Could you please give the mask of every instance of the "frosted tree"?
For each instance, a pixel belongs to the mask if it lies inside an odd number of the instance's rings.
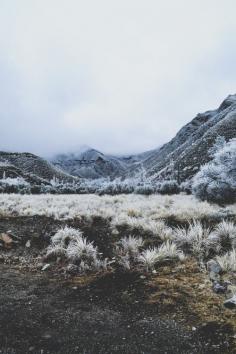
[[[218,135],[216,138],[214,145],[209,149],[209,154],[213,159],[215,154],[215,153],[219,151],[225,146],[226,142],[225,138],[222,136]]]
[[[193,182],[193,192],[199,199],[219,203],[232,203],[236,201],[236,139],[231,139],[228,143],[224,143],[222,147],[215,150],[212,161],[202,167],[200,171],[195,175]]]

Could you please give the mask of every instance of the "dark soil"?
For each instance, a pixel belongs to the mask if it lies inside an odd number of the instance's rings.
[[[233,339],[235,331],[232,322],[236,312],[223,309],[221,298],[211,292],[210,287],[200,288],[204,281],[204,276],[193,262],[175,267],[166,265],[155,274],[125,273],[120,272],[100,274],[92,274],[74,277],[63,274],[55,264],[46,272],[25,267],[9,260],[6,264],[0,264],[0,354],[67,354],[71,353],[92,354],[111,354],[115,353],[128,354],[176,353],[185,354],[235,353]],[[0,219],[0,232],[12,231],[22,240],[13,249],[7,252],[11,258],[14,254],[27,256],[27,253],[35,256],[47,246],[50,238],[60,227],[67,225],[81,228],[87,237],[103,248],[103,252],[109,255],[111,246],[109,225],[99,219],[88,226],[83,220],[57,221],[48,218],[36,216],[32,217]],[[30,238],[32,246],[27,250],[24,245]]]
[[[143,304],[143,283],[137,275],[121,275],[117,278],[113,275],[104,276],[95,281],[90,279],[88,284],[75,280],[65,280],[45,274],[23,273],[1,264],[0,271],[1,292],[0,297],[0,353],[4,354],[11,353],[21,354],[34,353],[52,354],[57,353],[65,354],[70,353],[100,353],[104,354],[117,353],[222,353],[229,352],[226,338],[218,335],[221,330],[217,324],[196,332],[187,329],[179,323],[168,318],[164,319],[159,315],[155,306],[151,307]]]

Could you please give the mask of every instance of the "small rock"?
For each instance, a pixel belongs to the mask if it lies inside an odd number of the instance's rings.
[[[143,274],[142,276],[141,274],[140,279],[146,279],[146,278]]]
[[[227,290],[227,283],[220,284],[219,282],[215,281],[214,280],[213,286],[213,290],[214,292],[219,294],[221,293],[225,293]]]
[[[224,302],[224,306],[229,309],[232,309],[236,307],[236,295],[233,296],[233,297],[229,299]]]
[[[196,331],[196,327],[192,327],[192,331]]]
[[[2,233],[1,235],[0,233],[0,239],[3,243],[5,248],[11,248],[12,246],[13,241],[11,237],[7,234],[6,233]]]
[[[28,240],[25,245],[27,248],[31,247],[31,242],[32,241]]]
[[[44,265],[41,270],[44,271],[48,270],[50,268],[51,264],[48,263]]]
[[[227,288],[227,292],[230,294],[232,295],[230,296],[236,295],[236,286],[231,284],[229,284]]]
[[[210,273],[212,272],[218,274],[220,274],[222,271],[222,269],[218,262],[216,262],[216,261],[212,259],[213,260],[208,261],[207,264],[207,268]]]
[[[210,280],[212,281],[216,281],[216,282],[220,281],[220,275],[217,273],[211,271],[209,274]]]

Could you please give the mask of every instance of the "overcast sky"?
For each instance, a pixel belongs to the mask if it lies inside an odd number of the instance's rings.
[[[172,138],[180,128],[199,112],[217,107],[228,94],[236,93],[236,0],[56,0],[0,0],[0,150],[30,151],[45,156],[60,152],[75,151],[82,145],[87,145],[109,153],[121,154],[144,151],[156,147]]]

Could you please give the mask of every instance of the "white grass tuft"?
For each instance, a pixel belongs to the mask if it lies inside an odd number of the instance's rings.
[[[65,227],[57,232],[51,239],[51,244],[48,248],[46,257],[48,258],[52,256],[65,256],[70,263],[78,265],[80,271],[84,272],[90,270],[97,270],[106,269],[108,265],[107,259],[104,260],[100,259],[100,255],[98,252],[97,247],[94,246],[93,242],[88,241],[83,235],[81,231],[73,228]]]
[[[216,257],[216,261],[218,262],[222,269],[222,270],[226,272],[231,271],[236,272],[236,249],[232,249],[231,251],[226,253],[226,254],[222,256],[218,256]]]
[[[208,255],[210,248],[217,248],[217,241],[211,235],[211,231],[209,228],[205,228],[199,221],[194,221],[189,224],[188,228],[182,228],[178,227],[174,229],[174,240],[179,247],[184,250],[191,253],[196,257],[201,258]]]
[[[147,270],[152,270],[155,266],[158,263],[169,260],[184,260],[185,256],[183,252],[177,248],[177,245],[169,241],[168,241],[164,243],[158,248],[154,247],[143,251],[140,255],[139,257],[139,261],[146,269]]]
[[[115,257],[119,265],[123,267],[124,269],[129,270],[136,267],[140,249],[143,245],[144,241],[141,237],[138,238],[131,236],[127,237],[125,237],[116,243],[115,248]]]
[[[224,220],[222,222],[218,224],[214,230],[213,234],[214,236],[218,241],[221,245],[223,249],[227,248],[236,247],[236,225],[232,222]]]

